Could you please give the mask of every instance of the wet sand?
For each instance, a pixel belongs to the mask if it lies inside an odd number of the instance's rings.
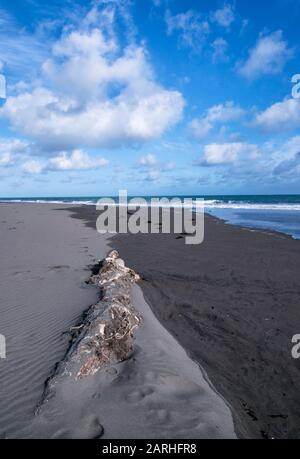
[[[192,358],[205,369],[214,386],[230,405],[233,413],[236,431],[241,438],[300,438],[300,396],[298,387],[300,378],[300,361],[291,358],[292,335],[300,333],[300,242],[279,233],[249,230],[229,225],[211,216],[205,215],[205,242],[198,246],[186,246],[183,236],[158,234],[118,235],[113,238],[111,244],[134,270],[142,276],[141,288],[155,315],[180,343]],[[94,208],[79,207],[72,210],[73,217],[83,219],[88,227],[95,227],[96,212]]]

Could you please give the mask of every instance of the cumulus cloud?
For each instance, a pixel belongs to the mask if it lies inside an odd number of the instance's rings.
[[[216,123],[229,123],[227,122],[238,120],[243,117],[245,112],[240,106],[236,105],[231,101],[229,101],[224,104],[218,104],[211,107],[207,110],[205,116],[201,118],[195,118],[190,122],[189,126],[195,138],[199,139],[204,137],[212,130]]]
[[[19,157],[20,155],[25,154],[28,150],[29,146],[27,142],[17,139],[13,139],[9,140],[5,139],[0,139],[0,167],[7,167],[13,165]]]
[[[173,16],[168,9],[165,18],[167,26],[167,34],[171,35],[176,32],[178,33],[180,46],[193,48],[196,51],[200,51],[204,44],[210,31],[210,26],[208,21],[203,18],[201,14],[192,10],[188,10],[187,12],[178,14]]]
[[[295,136],[285,141],[275,142],[271,141],[260,144],[253,144],[245,142],[213,143],[205,145],[203,149],[202,156],[196,161],[194,161],[194,166],[207,167],[213,167],[218,168],[213,173],[226,182],[233,183],[237,181],[247,184],[252,183],[262,184],[289,183],[295,183],[299,182],[300,167],[300,136]]]
[[[300,99],[287,99],[281,102],[278,102],[272,105],[265,110],[257,114],[255,118],[254,124],[260,127],[266,131],[284,131],[287,129],[300,128]]]
[[[108,165],[108,160],[101,158],[92,158],[85,152],[81,150],[75,150],[70,154],[64,152],[53,158],[49,159],[48,165],[48,169],[55,170],[65,171],[76,170],[87,170],[96,169]]]
[[[234,22],[235,18],[235,16],[233,8],[230,4],[226,4],[222,7],[224,8],[219,9],[212,13],[211,12],[211,17],[213,21],[217,22],[220,26],[227,28]]]
[[[14,159],[11,154],[12,153],[6,152],[0,154],[0,167],[6,167],[11,165],[14,164]]]
[[[231,143],[225,143],[221,144],[213,143],[205,145],[202,158],[194,164],[196,165],[205,166],[213,166],[229,164],[234,163],[238,160],[245,159],[249,159],[253,160],[257,158],[259,154],[259,150],[257,145],[240,142],[233,142]]]
[[[26,161],[22,166],[22,171],[27,174],[33,175],[37,175],[42,173],[43,172],[45,167],[44,166],[42,163],[36,160],[28,160],[30,161]]]
[[[36,160],[29,160],[22,164],[22,169],[24,173],[31,174],[39,174],[50,171],[80,171],[96,169],[106,166],[110,163],[106,158],[100,158],[92,157],[87,153],[81,150],[76,149],[70,153],[66,152],[60,152],[57,156],[50,158],[46,161]]]
[[[249,79],[256,79],[263,75],[280,73],[282,70],[285,64],[293,55],[293,50],[288,47],[288,43],[283,38],[281,30],[267,35],[260,36],[255,45],[249,52],[249,55],[246,61],[238,65],[238,70],[241,75]]]
[[[291,176],[295,177],[300,171],[300,136],[298,135],[291,138],[283,144],[279,150],[276,155],[276,164],[273,170],[273,174],[276,176]]]
[[[184,105],[183,97],[178,91],[165,89],[157,82],[144,46],[131,43],[123,48],[112,33],[105,34],[94,22],[96,15],[91,15],[79,30],[66,30],[61,38],[53,46],[51,58],[45,61],[42,67],[42,82],[30,91],[25,90],[14,96],[9,97],[0,113],[9,120],[11,125],[36,141],[43,149],[51,151],[71,150],[76,148],[93,147],[116,147],[138,143],[159,137],[169,128],[180,120]]]
[[[275,167],[273,171],[274,175],[284,175],[288,174],[292,172],[293,174],[298,171],[299,173],[300,169],[300,151],[291,159],[282,161]]]

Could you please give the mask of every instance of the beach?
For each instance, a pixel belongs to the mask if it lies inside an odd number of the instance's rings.
[[[137,284],[132,290],[132,302],[143,320],[135,335],[133,351],[125,361],[108,364],[94,375],[78,380],[68,375],[61,378],[50,398],[45,391],[70,348],[70,329],[82,323],[84,315],[99,299],[99,291],[92,285],[87,284],[95,265],[106,256],[109,249],[108,238],[96,232],[92,221],[86,225],[84,220],[70,217],[75,215],[77,208],[63,205],[43,204],[1,204],[1,332],[7,339],[7,358],[0,360],[1,395],[0,404],[0,426],[2,438],[101,438],[105,439],[124,438],[236,438],[230,407],[225,400],[214,390],[205,373],[189,356],[172,335],[161,325],[144,299],[142,291]]]
[[[205,233],[204,242],[198,246],[187,246],[182,235],[162,234],[116,235],[111,242],[128,264],[142,276],[141,287],[146,299],[156,316],[186,350],[191,357],[205,369],[214,386],[229,404],[232,410],[238,436],[244,438],[300,438],[300,399],[298,389],[300,370],[299,361],[291,357],[291,338],[300,331],[300,242],[280,233],[247,229],[229,225],[211,215],[205,215]],[[87,226],[93,227],[96,216],[95,209],[87,206],[73,209],[73,217],[84,219]]]
[[[3,438],[13,436],[30,421],[42,396],[45,382],[52,372],[56,364],[63,358],[69,343],[69,335],[64,333],[80,320],[83,312],[96,301],[97,293],[92,287],[84,284],[90,273],[89,266],[95,264],[98,258],[104,257],[106,253],[105,238],[100,239],[92,230],[69,218],[68,213],[63,211],[63,206],[54,206],[50,204],[0,204],[1,263],[0,274],[1,307],[0,318],[0,333],[6,337],[6,359],[0,359],[0,431]]]
[[[299,286],[300,242],[280,233],[245,229],[225,224],[222,220],[205,215],[205,241],[197,246],[186,246],[184,236],[172,234],[99,235],[95,229],[97,213],[94,206],[46,204],[0,204],[1,214],[1,331],[7,340],[7,358],[0,360],[0,430],[2,438],[299,438],[300,398],[298,394],[299,362],[291,356],[291,337],[300,332],[300,291]],[[111,249],[117,249],[127,265],[142,278],[132,289],[132,302],[143,320],[134,337],[134,352],[126,361],[112,364],[79,383],[67,379],[57,390],[55,395],[38,415],[35,409],[43,399],[46,380],[54,373],[56,364],[64,359],[70,344],[68,329],[82,323],[83,312],[98,301],[99,293],[95,287],[86,283],[95,264],[104,258]]]

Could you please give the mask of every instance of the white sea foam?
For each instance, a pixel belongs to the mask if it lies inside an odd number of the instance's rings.
[[[233,209],[260,210],[264,211],[268,210],[281,211],[300,211],[300,204],[284,203],[254,203],[238,201],[234,202],[235,201],[229,201],[227,202],[219,200],[206,200],[204,206],[205,209]],[[195,201],[195,207],[197,207],[197,203]]]
[[[27,203],[48,204],[69,205],[96,205],[96,202],[94,202],[90,200],[74,200],[70,201],[64,200],[53,200],[49,199],[45,200],[41,199],[0,199],[0,203],[22,203],[26,204]]]
[[[196,209],[228,209],[239,210],[274,211],[300,211],[300,203],[259,203],[243,201],[234,201],[214,200],[216,199],[202,201],[193,199],[193,207]],[[0,202],[9,203],[37,203],[42,204],[44,203],[62,205],[96,205],[97,200],[85,199],[80,200],[72,199],[74,200],[60,199],[19,199],[8,199],[2,198]],[[158,203],[159,207],[168,207],[170,205]],[[118,203],[117,198],[115,199],[116,206],[122,206],[122,204]],[[172,207],[182,207],[177,205],[172,204]],[[187,204],[183,207],[188,207],[191,205]],[[146,206],[150,204],[148,200]],[[156,204],[152,204],[152,206]],[[129,202],[130,204],[130,197]]]

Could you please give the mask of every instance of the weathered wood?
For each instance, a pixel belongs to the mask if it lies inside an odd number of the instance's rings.
[[[82,324],[77,327],[73,327],[76,331],[73,341],[63,361],[59,363],[53,376],[47,381],[44,399],[49,399],[53,395],[55,386],[60,378],[70,377],[76,380],[95,374],[103,366],[119,362],[128,358],[133,349],[133,331],[140,324],[141,318],[131,305],[131,285],[141,279],[136,273],[125,265],[124,261],[120,258],[118,252],[113,249],[104,260],[98,274],[91,276],[90,282],[98,286],[100,290],[100,300],[88,310]]]

